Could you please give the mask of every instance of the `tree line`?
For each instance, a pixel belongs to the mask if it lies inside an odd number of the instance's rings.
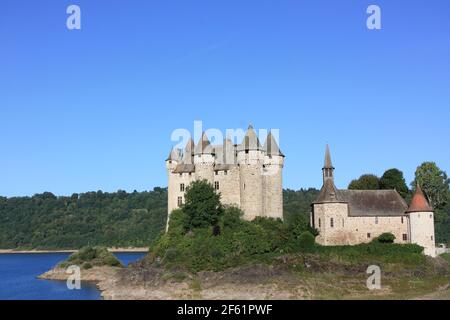
[[[0,197],[0,249],[77,249],[87,245],[95,246],[138,247],[149,246],[165,229],[167,214],[167,188],[155,188],[150,191],[128,193],[124,191],[110,193],[99,191],[58,197],[49,192],[35,195],[31,197]],[[414,181],[409,189],[402,173],[399,169],[389,169],[379,178],[374,175],[364,175],[350,183],[349,189],[396,189],[408,202],[418,181],[435,210],[436,242],[450,243],[450,203],[449,180],[445,172],[441,170],[433,162],[426,162],[417,168]],[[309,225],[309,215],[312,203],[318,195],[319,190],[311,188],[294,191],[289,189],[283,191],[284,209],[284,217],[287,224],[300,226],[303,231]]]

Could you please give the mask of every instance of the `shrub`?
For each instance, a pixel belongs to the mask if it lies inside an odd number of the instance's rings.
[[[383,233],[378,237],[374,240],[380,243],[394,243],[394,242],[396,238],[392,233]]]
[[[216,193],[212,185],[205,180],[200,181],[194,181],[187,187],[185,195],[185,203],[181,209],[186,215],[187,219],[185,227],[186,230],[191,230],[198,228],[213,226],[219,222],[220,217],[223,213],[223,208],[220,199],[220,194]]]
[[[71,265],[77,265],[81,266],[85,269],[93,268],[91,267],[96,266],[107,266],[122,267],[121,263],[113,254],[108,251],[106,247],[84,247],[70,256],[67,260],[59,264],[60,267]]]
[[[309,251],[313,249],[315,245],[315,239],[314,235],[310,232],[308,231],[304,231],[306,232],[301,233],[299,237],[298,238],[298,245],[301,251]]]

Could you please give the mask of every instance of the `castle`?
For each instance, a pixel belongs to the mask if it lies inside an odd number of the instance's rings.
[[[264,144],[262,146],[253,127],[249,126],[241,144],[235,144],[229,139],[225,139],[221,145],[212,145],[204,132],[196,146],[191,138],[183,150],[173,148],[165,162],[168,174],[168,208],[169,218],[172,211],[180,207],[185,201],[184,196],[186,188],[195,180],[207,180],[221,195],[221,201],[224,205],[237,206],[244,212],[244,219],[251,220],[258,216],[278,218],[283,218],[282,177],[282,171],[284,164],[284,156],[270,131]]]
[[[415,193],[409,206],[396,190],[338,190],[334,183],[334,168],[331,161],[329,147],[327,146],[325,156],[325,163],[323,169],[323,185],[316,200],[312,205],[310,224],[320,232],[315,241],[324,246],[337,245],[353,245],[372,241],[375,237],[388,232],[394,234],[397,243],[414,243],[424,247],[424,254],[432,256],[436,256],[433,210],[426,199],[419,185],[417,185]]]

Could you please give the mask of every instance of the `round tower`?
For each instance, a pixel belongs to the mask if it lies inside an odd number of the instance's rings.
[[[258,138],[252,126],[250,125],[242,143],[238,146],[237,153],[237,162],[239,166],[240,182],[240,190],[241,208],[244,212],[244,219],[248,220],[252,220],[257,216],[264,216],[263,175],[264,154]]]
[[[194,152],[195,176],[196,180],[206,180],[213,185],[214,181],[214,167],[215,159],[213,147],[212,147],[208,138],[204,132],[199,142],[196,146]]]
[[[436,256],[436,254],[434,224],[434,214],[432,209],[421,189],[419,184],[417,184],[416,190],[406,214],[410,215],[408,221],[410,242],[424,247],[424,254],[434,257]]]
[[[166,226],[166,231],[168,230],[168,226],[171,212],[177,207],[177,192],[176,188],[177,182],[177,177],[175,171],[178,166],[181,162],[181,150],[179,149],[172,148],[171,152],[170,152],[168,157],[165,162],[168,176],[168,214]]]
[[[283,219],[283,196],[282,175],[282,171],[284,164],[284,155],[281,151],[277,142],[270,131],[263,148],[265,154],[264,158],[263,173],[263,186],[264,208],[264,216]]]

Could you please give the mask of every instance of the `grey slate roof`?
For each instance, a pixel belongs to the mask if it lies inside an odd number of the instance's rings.
[[[270,131],[263,147],[263,149],[266,153],[267,155],[274,156],[280,156],[284,157],[284,155],[281,151],[278,144],[275,139],[271,132]]]
[[[195,147],[194,153],[195,155],[208,154],[213,154],[213,147],[212,147],[208,138],[205,132],[204,131],[201,138]]]
[[[170,152],[166,161],[181,161],[182,157],[182,152],[181,150],[176,148],[172,148]]]
[[[261,145],[254,129],[253,126],[249,125],[247,132],[242,142],[238,147],[239,152],[240,151],[255,150],[261,150]]]
[[[314,203],[347,203],[349,210],[349,216],[405,216],[408,208],[407,202],[402,198],[396,190],[339,190],[336,188],[331,180],[327,180],[321,190],[318,197]]]
[[[177,165],[176,170],[175,168],[174,173],[194,173],[195,171],[195,165],[193,164],[186,164],[182,163],[182,164]]]

